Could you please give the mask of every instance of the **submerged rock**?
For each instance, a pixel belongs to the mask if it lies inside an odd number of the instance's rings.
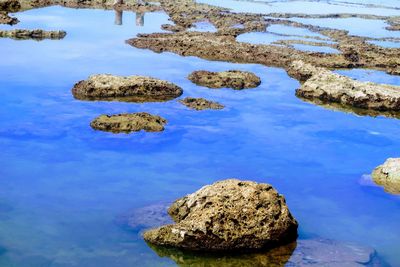
[[[260,251],[253,253],[248,253],[244,254],[240,253],[231,254],[221,253],[216,254],[187,252],[181,250],[150,245],[153,250],[161,257],[168,257],[175,261],[178,266],[183,266],[200,267],[204,266],[213,267],[230,267],[234,266],[249,267],[257,266],[262,267],[304,266],[344,267],[355,267],[368,266],[372,267],[385,266],[378,256],[374,249],[354,244],[324,239],[310,239],[308,240],[301,240],[282,246],[265,251]]]
[[[97,130],[106,131],[116,133],[126,133],[135,132],[143,130],[147,132],[159,132],[164,130],[164,126],[168,121],[159,116],[149,114],[149,113],[142,112],[140,113],[127,114],[107,115],[102,115],[98,117],[91,122],[91,127]]]
[[[101,75],[96,75],[90,76],[88,80],[81,81],[76,84],[72,90],[72,93],[75,98],[83,100],[117,100],[133,102],[162,101],[170,100],[180,96],[184,91],[176,85],[169,82],[149,77],[139,76],[130,76],[126,77],[109,75],[110,74],[103,74]]]
[[[374,182],[379,185],[384,187],[385,191],[392,194],[400,194],[400,158],[389,158],[385,163],[379,166],[373,171],[372,176]]]
[[[324,68],[318,68],[300,61],[296,61],[289,68],[288,73],[293,76],[305,81],[300,88],[296,90],[296,96],[307,99],[318,99],[324,102],[332,102],[350,106],[357,108],[384,111],[400,111],[400,86],[383,85],[370,82],[361,82],[342,75],[336,74]]]
[[[194,193],[177,200],[169,208],[168,212],[176,224],[167,225],[145,232],[144,237],[147,242],[157,245],[169,246],[192,250],[218,251],[259,249],[267,247],[271,248],[281,244],[291,242],[297,238],[297,222],[290,213],[283,196],[278,194],[271,185],[233,179],[228,179],[204,187]]]
[[[212,88],[232,88],[238,90],[248,88],[254,88],[260,85],[261,81],[259,77],[254,74],[250,72],[233,70],[220,72],[200,71],[196,71],[190,74],[188,78],[194,83],[198,85],[207,87]]]
[[[188,107],[192,109],[199,110],[214,109],[219,110],[217,109],[222,109],[225,107],[217,102],[210,101],[206,99],[202,98],[199,98],[187,97],[183,99],[179,101],[179,102]]]
[[[62,39],[66,36],[66,32],[64,31],[47,31],[38,29],[36,30],[29,30],[18,29],[14,30],[0,30],[0,38],[9,38],[21,40],[25,40],[30,39],[37,40],[52,39],[57,40]]]

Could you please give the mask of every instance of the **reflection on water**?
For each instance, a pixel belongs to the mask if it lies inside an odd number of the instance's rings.
[[[123,25],[123,11],[121,10],[115,10],[115,24],[118,25]],[[145,13],[141,12],[136,12],[136,17],[135,22],[136,20],[136,26],[144,26],[144,17]]]
[[[235,177],[273,184],[286,198],[289,206],[300,223],[300,239],[315,235],[337,240],[352,241],[373,247],[393,266],[400,266],[398,247],[400,240],[400,198],[386,193],[381,188],[361,186],[358,182],[362,174],[369,173],[389,156],[398,156],[400,145],[398,120],[387,118],[360,117],[319,107],[302,101],[293,92],[299,85],[297,81],[290,79],[284,70],[257,65],[211,62],[192,57],[185,58],[169,53],[158,54],[126,45],[123,41],[141,33],[159,32],[162,24],[168,23],[168,16],[162,12],[146,13],[146,22],[142,27],[135,26],[135,13],[125,11],[122,25],[115,25],[115,11],[81,10],[51,7],[15,14],[21,21],[18,27],[32,29],[65,30],[69,33],[62,41],[24,42],[0,39],[0,104],[0,219],[0,266],[86,266],[177,266],[172,258],[157,256],[137,234],[115,224],[115,217],[127,210],[142,207],[155,202],[169,202],[216,180]],[[197,112],[185,108],[176,101],[157,103],[90,102],[74,100],[70,91],[74,84],[95,73],[109,73],[122,76],[135,75],[151,76],[173,82],[184,89],[184,96],[203,97],[227,106],[225,110]],[[93,131],[88,123],[101,113],[150,112],[164,117],[170,122],[163,133],[137,133],[130,135],[117,135]],[[192,72],[201,69],[216,71],[238,69],[253,72],[262,78],[261,86],[251,91],[209,90],[195,85],[185,78]],[[384,81],[389,78],[378,73],[376,77]]]

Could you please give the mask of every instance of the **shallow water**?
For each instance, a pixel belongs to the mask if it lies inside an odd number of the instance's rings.
[[[160,257],[135,233],[116,223],[115,218],[133,208],[176,199],[216,180],[233,177],[271,183],[286,197],[289,206],[300,223],[300,238],[319,237],[355,242],[374,247],[391,266],[400,266],[400,198],[386,193],[380,188],[364,182],[362,177],[387,158],[400,156],[399,121],[394,119],[362,117],[326,109],[302,101],[293,94],[299,83],[289,77],[284,70],[257,65],[211,62],[191,57],[185,58],[169,53],[157,54],[128,46],[123,41],[141,32],[160,31],[160,25],[168,21],[165,13],[137,14],[124,12],[122,25],[115,25],[115,11],[83,10],[53,7],[28,11],[17,15],[22,27],[66,30],[68,34],[62,41],[17,41],[0,38],[0,88],[1,92],[0,123],[0,266],[175,266],[174,260]],[[196,112],[188,109],[176,102],[133,104],[113,102],[87,102],[74,100],[70,92],[74,83],[95,73],[109,73],[121,75],[149,75],[176,83],[184,88],[184,96],[199,96],[220,102],[226,106],[225,110]],[[142,133],[115,135],[91,130],[89,122],[101,113],[148,111],[165,117],[169,122],[164,133]],[[201,69],[215,71],[233,69],[253,71],[262,78],[262,85],[255,89],[236,91],[226,89],[214,90],[196,86],[186,79],[188,73]],[[400,84],[399,80],[375,71],[372,75],[381,82]]]

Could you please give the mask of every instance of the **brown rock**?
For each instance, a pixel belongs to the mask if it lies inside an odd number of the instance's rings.
[[[260,85],[261,81],[259,77],[254,74],[250,72],[233,70],[221,72],[200,71],[196,71],[190,74],[188,78],[194,83],[198,85],[207,87],[212,88],[232,88],[238,90],[248,88],[254,88]]]
[[[0,37],[3,38],[9,38],[23,40],[32,39],[37,40],[52,39],[57,40],[62,39],[66,36],[66,32],[64,31],[46,31],[38,29],[39,30],[27,30],[18,29],[14,30],[0,30]]]
[[[278,194],[271,185],[233,179],[228,179],[204,187],[194,193],[177,200],[171,206],[168,212],[176,223],[151,230],[144,233],[145,240],[156,245],[170,246],[192,250],[216,251],[261,249],[267,247],[274,247],[280,244],[291,242],[297,238],[297,222],[290,213],[283,196]]]
[[[78,82],[71,91],[75,98],[83,100],[117,100],[133,102],[164,101],[178,97],[184,92],[181,88],[169,82],[149,77],[139,76],[129,76],[127,77],[115,76],[107,74],[97,75],[90,76],[88,80]]]
[[[373,171],[372,176],[374,182],[379,185],[384,187],[385,191],[392,194],[400,194],[400,158],[389,158],[385,163],[379,166]]]
[[[17,0],[0,0],[0,11],[13,12],[14,12],[18,11],[21,7],[21,5],[19,1]]]
[[[107,115],[102,115],[93,120],[90,125],[93,129],[104,131],[116,133],[126,133],[135,132],[143,130],[147,132],[159,132],[164,130],[164,126],[167,122],[165,119],[159,116],[149,114],[149,113],[142,112],[140,113],[127,114]]]
[[[199,110],[213,109],[217,110],[222,109],[225,107],[217,102],[210,101],[203,98],[199,98],[187,97],[183,99],[179,101],[179,102],[188,107],[192,109]]]
[[[6,24],[13,25],[18,23],[19,21],[18,19],[14,17],[10,17],[7,12],[4,12],[0,11],[0,24]]]

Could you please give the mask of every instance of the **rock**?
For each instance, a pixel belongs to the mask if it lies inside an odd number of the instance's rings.
[[[231,267],[235,266],[248,267],[272,267],[295,266],[312,266],[339,267],[386,266],[380,259],[374,249],[353,244],[324,239],[311,239],[307,240],[301,240],[282,246],[265,251],[259,251],[254,253],[216,254],[190,252],[174,249],[149,245],[160,257],[168,257],[175,261],[178,266],[193,267],[201,267],[205,266],[212,267]]]
[[[140,113],[127,114],[107,115],[102,115],[93,120],[90,125],[93,129],[104,131],[116,133],[126,133],[135,132],[143,130],[147,132],[159,132],[164,130],[164,126],[167,122],[165,119],[159,116],[149,114],[149,113],[142,112]]]
[[[233,179],[228,179],[204,187],[194,193],[177,200],[169,208],[168,212],[176,224],[167,225],[145,232],[144,239],[151,244],[181,248],[191,250],[217,251],[238,250],[249,250],[275,247],[281,244],[291,242],[297,238],[297,222],[290,213],[283,196],[278,194],[271,185]]]
[[[400,158],[388,158],[384,164],[377,167],[372,173],[372,177],[374,182],[379,185],[384,187],[385,191],[392,194],[400,194]]]
[[[14,12],[18,11],[21,7],[21,5],[19,1],[17,0],[0,0],[0,11],[13,12]]]
[[[4,12],[0,11],[0,24],[4,24],[13,25],[18,23],[19,21],[18,19],[14,17],[10,17],[7,12]]]
[[[87,100],[117,100],[133,102],[162,101],[173,99],[182,95],[183,91],[181,88],[174,84],[161,80],[149,77],[139,76],[130,76],[126,77],[109,75],[110,74],[105,74],[101,75],[96,75],[90,76],[88,80],[78,82],[72,90],[72,93],[76,99]]]
[[[46,31],[38,29],[39,30],[27,30],[18,29],[14,30],[0,30],[0,37],[3,38],[9,38],[23,40],[32,39],[37,40],[52,39],[57,40],[62,39],[66,36],[66,32],[64,31]]]
[[[336,74],[324,68],[317,68],[303,62],[296,61],[290,66],[288,73],[293,76],[296,76],[305,81],[300,88],[296,90],[296,96],[307,99],[318,99],[324,102],[332,102],[357,108],[384,111],[400,111],[400,86],[382,85],[374,83],[358,81],[342,75]]]
[[[260,85],[261,81],[259,77],[252,73],[244,71],[231,70],[229,71],[220,72],[200,71],[196,71],[190,74],[188,78],[194,83],[198,85],[207,87],[212,88],[232,88],[238,90],[248,88],[254,88]]]
[[[183,99],[179,101],[179,102],[188,107],[192,109],[199,110],[214,109],[219,110],[217,109],[222,109],[225,107],[217,102],[210,101],[203,98],[199,98],[187,97]]]

